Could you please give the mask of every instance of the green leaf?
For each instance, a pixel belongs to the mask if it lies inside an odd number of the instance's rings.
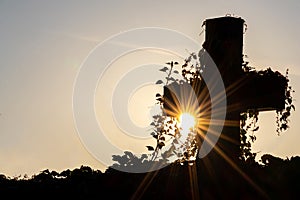
[[[162,84],[164,82],[162,80],[158,80],[155,84]]]
[[[163,98],[159,97],[161,98],[157,98],[156,100],[162,102],[163,102]]]
[[[293,105],[291,105],[291,107],[295,112],[295,106]]]
[[[146,146],[149,152],[150,151],[154,151],[154,148],[151,146]]]
[[[159,70],[160,71],[165,72],[170,68],[167,67],[165,67]]]
[[[165,146],[165,143],[164,142],[160,142],[158,145],[159,150],[160,149],[164,146]]]
[[[171,81],[175,81],[173,82],[177,81],[172,77],[166,77],[166,80]]]
[[[153,122],[150,123],[151,126],[155,126],[155,123]]]

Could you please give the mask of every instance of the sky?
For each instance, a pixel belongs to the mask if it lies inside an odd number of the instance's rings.
[[[171,32],[170,41],[179,41],[174,44],[167,43],[148,28],[147,35],[158,47],[164,46],[165,51],[157,48],[137,50],[123,55],[118,55],[115,47],[135,48],[133,43],[122,43],[109,47],[114,56],[104,74],[99,71],[93,75],[96,85],[91,87],[95,94],[95,105],[90,105],[94,110],[96,121],[104,127],[102,131],[112,145],[122,149],[142,149],[152,139],[128,139],[130,130],[123,134],[121,124],[127,122],[113,115],[110,104],[118,106],[120,102],[127,102],[130,122],[143,129],[151,119],[148,106],[152,105],[155,93],[161,89],[152,83],[158,69],[166,62],[174,59],[180,61],[187,55],[187,51],[195,47],[193,41],[200,46],[204,41],[202,24],[205,19],[224,16],[228,14],[244,18],[248,28],[244,36],[244,52],[248,57],[249,64],[257,69],[271,68],[284,74],[288,67],[290,83],[295,90],[294,94],[296,111],[291,116],[290,129],[278,136],[276,132],[275,120],[275,112],[271,111],[259,114],[260,129],[256,134],[257,138],[252,148],[261,155],[267,153],[283,158],[300,155],[299,136],[300,124],[296,121],[300,117],[297,109],[300,89],[300,47],[299,43],[300,27],[299,1],[224,1],[218,0],[178,1],[136,1],[73,1],[69,0],[59,1],[16,1],[11,1],[0,1],[0,130],[0,173],[10,176],[26,175],[34,175],[45,169],[60,171],[86,165],[96,169],[104,170],[107,164],[100,161],[93,151],[106,156],[106,147],[98,144],[95,138],[87,133],[82,133],[76,117],[81,114],[74,105],[74,93],[83,70],[93,55],[98,59],[93,61],[101,63],[104,56],[95,53],[106,42],[119,35],[124,36],[130,32],[126,42],[133,36],[135,41],[143,43],[136,31],[151,27]],[[84,138],[89,138],[95,147],[87,145]],[[122,88],[123,84],[127,85],[131,90],[127,92]],[[121,92],[118,97],[113,96],[117,88]],[[149,70],[150,66],[153,71],[144,73],[138,69]],[[139,74],[128,79],[129,72]],[[181,40],[180,34],[190,38]],[[85,119],[84,125],[89,125],[89,119]],[[175,48],[181,55],[176,54]]]

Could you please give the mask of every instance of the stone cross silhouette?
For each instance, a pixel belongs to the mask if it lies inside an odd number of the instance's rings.
[[[285,77],[276,71],[277,76],[271,76],[265,74],[246,72],[243,69],[243,38],[245,26],[245,21],[241,18],[231,17],[227,17],[214,18],[205,20],[205,41],[202,46],[209,54],[217,66],[223,80],[226,92],[227,103],[225,125],[216,146],[219,149],[234,162],[238,160],[241,153],[240,126],[240,114],[250,109],[254,109],[260,111],[277,110],[281,110],[285,108],[285,90],[286,86]],[[169,113],[175,113],[174,108],[174,96],[168,87],[164,87],[164,100],[165,98],[164,109]],[[173,87],[184,87],[181,85],[173,82]],[[215,155],[220,153],[213,150],[209,155]],[[192,85],[197,95],[201,92]]]

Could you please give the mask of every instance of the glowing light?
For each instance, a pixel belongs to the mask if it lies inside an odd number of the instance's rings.
[[[195,117],[189,113],[182,113],[179,118],[180,127],[182,128],[182,132],[184,133],[188,133],[189,131],[195,127],[196,121]]]

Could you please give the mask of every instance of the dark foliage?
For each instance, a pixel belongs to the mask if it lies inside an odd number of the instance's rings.
[[[193,166],[186,165],[172,164],[160,170],[147,173],[125,173],[109,167],[105,173],[85,166],[72,170],[66,170],[60,173],[53,171],[45,170],[29,179],[12,179],[3,175],[0,176],[0,184],[1,198],[6,197],[10,199],[14,198],[43,199],[59,199],[63,198],[74,199],[114,199],[118,198],[125,199],[299,199],[300,195],[300,157],[294,157],[285,160],[269,155],[264,155],[262,158],[263,165],[253,162],[244,163],[238,166],[243,173],[237,171],[225,162],[214,163],[207,164],[205,160],[200,160]]]

